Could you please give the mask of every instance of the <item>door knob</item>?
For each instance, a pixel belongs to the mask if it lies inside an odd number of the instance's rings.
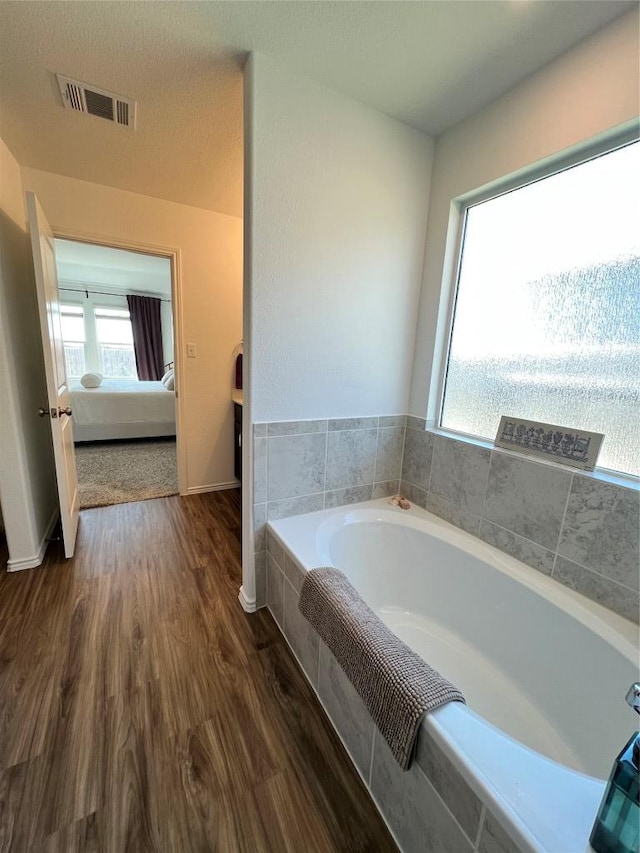
[[[41,407],[38,409],[38,413],[39,417],[47,417],[49,414],[49,409],[47,408]]]
[[[61,417],[63,414],[68,416],[69,418],[72,414],[72,407],[68,406],[64,408],[60,408],[59,407],[58,412]]]

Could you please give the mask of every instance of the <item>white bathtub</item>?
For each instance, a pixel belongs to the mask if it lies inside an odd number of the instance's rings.
[[[638,677],[637,627],[488,545],[415,506],[407,512],[389,506],[385,499],[271,522],[271,528],[304,569],[330,565],[342,569],[366,601],[395,633],[463,691],[468,704],[450,703],[427,716],[428,731],[476,793],[498,817],[521,849],[571,853],[589,850],[588,836],[613,759],[634,731],[635,717],[624,701],[625,691]]]

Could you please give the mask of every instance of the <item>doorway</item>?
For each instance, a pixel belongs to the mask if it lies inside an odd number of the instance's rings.
[[[55,243],[64,357],[73,413],[73,433],[81,509],[179,494],[178,427],[175,368],[175,293],[174,267],[171,256],[134,249],[57,237]]]

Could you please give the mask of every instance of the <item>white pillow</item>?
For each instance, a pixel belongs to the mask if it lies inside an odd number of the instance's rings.
[[[173,373],[172,373],[170,377],[168,378],[166,382],[163,383],[167,391],[174,391],[175,383],[175,381]]]
[[[163,376],[161,380],[161,381],[164,385],[174,374],[174,370],[173,369],[169,369]]]
[[[81,384],[86,388],[97,388],[102,384],[103,378],[101,374],[97,373],[88,372],[83,375],[80,380]]]

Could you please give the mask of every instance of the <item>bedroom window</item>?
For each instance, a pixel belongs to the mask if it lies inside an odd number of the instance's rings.
[[[640,475],[640,419],[637,415],[640,402],[640,246],[637,230],[639,212],[637,182],[640,171],[640,142],[632,143],[494,197],[466,203],[455,301],[439,426],[445,429],[487,439],[494,438],[502,414],[605,433],[599,465],[626,474]]]
[[[61,322],[66,371],[68,378],[80,378],[86,371],[86,363],[85,346],[86,340],[84,318],[84,311],[81,306],[61,304],[60,308]]]
[[[100,366],[100,370],[105,377],[138,379],[134,351],[132,329],[129,311],[124,309],[104,308],[95,308],[96,333]]]

